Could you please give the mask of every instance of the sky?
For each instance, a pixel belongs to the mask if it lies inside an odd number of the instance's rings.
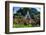
[[[13,13],[15,14],[20,8],[21,7],[13,7]],[[39,11],[40,11],[40,8],[35,8]]]
[[[21,8],[19,7],[13,7],[13,13],[17,13],[15,12]]]

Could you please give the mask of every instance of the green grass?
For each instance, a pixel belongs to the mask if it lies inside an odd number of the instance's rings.
[[[24,24],[20,23],[17,24],[14,19],[13,21],[13,28],[24,28],[35,27],[39,27],[41,25],[37,24],[36,26],[36,23],[33,23],[29,24],[30,23],[26,24],[22,23]]]
[[[32,25],[30,24],[25,25],[23,24],[16,24],[14,21],[13,26],[13,28],[23,28],[32,27]]]

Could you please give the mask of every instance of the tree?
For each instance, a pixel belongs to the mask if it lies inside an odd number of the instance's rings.
[[[16,16],[14,15],[21,16],[25,16],[27,14],[27,10],[29,12],[30,16],[36,23],[33,25],[38,24],[40,25],[40,12],[36,10],[38,9],[34,8],[30,8],[24,7],[23,9],[21,8],[18,10],[16,14],[13,15]]]

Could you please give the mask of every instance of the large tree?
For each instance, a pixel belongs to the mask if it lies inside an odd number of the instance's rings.
[[[36,8],[32,8],[24,7],[25,8],[20,8],[17,12],[17,13],[13,15],[21,16],[25,16],[27,14],[27,10],[29,12],[30,16],[30,17],[37,23],[35,24],[40,23],[40,13]]]

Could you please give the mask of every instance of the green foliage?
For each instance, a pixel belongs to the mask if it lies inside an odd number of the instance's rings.
[[[13,27],[19,28],[20,27],[33,27],[37,26],[35,27],[40,26],[40,12],[36,10],[38,9],[33,8],[26,8],[26,7],[22,9],[22,8],[19,9],[16,14],[13,14],[13,17],[19,16],[17,17],[21,18],[21,16],[25,16],[27,13],[28,10],[31,18],[32,19],[36,22],[34,23],[30,23],[32,24],[27,23],[29,24],[23,24],[25,23],[22,24],[18,23],[18,24],[14,21],[13,20],[13,24],[14,22]]]

